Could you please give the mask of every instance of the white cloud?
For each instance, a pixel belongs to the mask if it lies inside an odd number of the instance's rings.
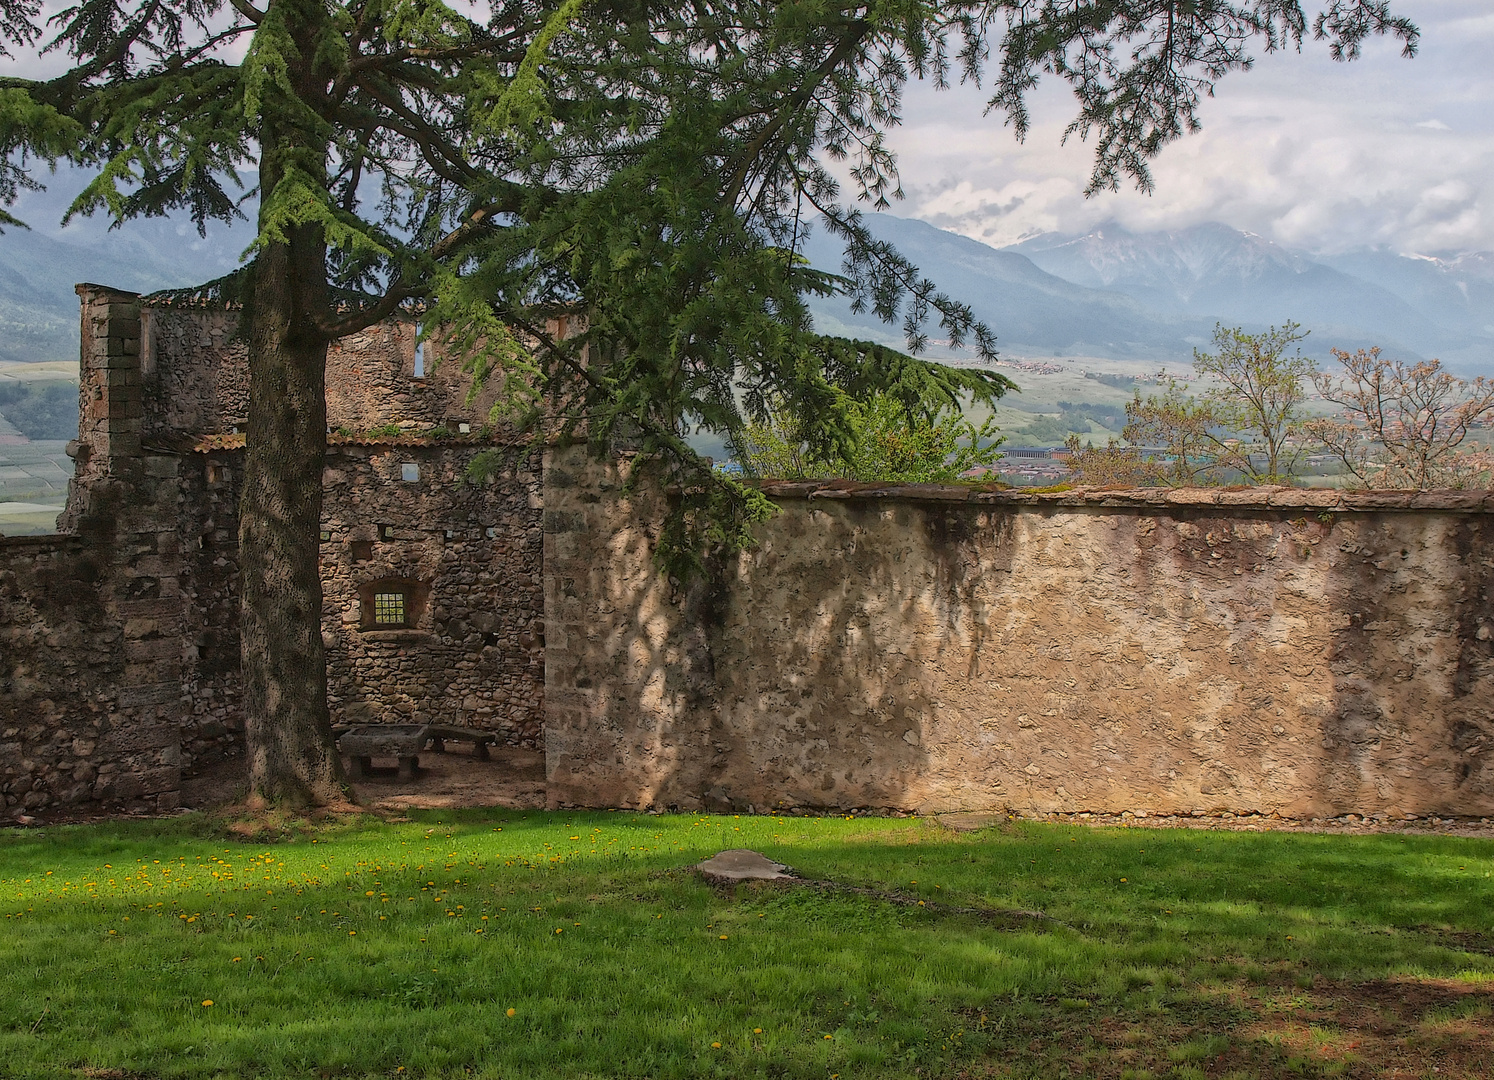
[[[982,116],[983,96],[967,87],[940,93],[917,86],[909,94],[904,125],[895,133],[908,199],[894,210],[991,243],[1008,243],[1042,230],[1080,231],[1109,218],[1133,229],[1175,228],[1213,219],[1294,246],[1325,252],[1377,244],[1403,251],[1494,249],[1494,70],[1486,60],[1494,45],[1494,15],[1481,0],[1424,0],[1395,4],[1424,30],[1420,56],[1407,61],[1390,42],[1371,42],[1360,62],[1334,64],[1320,44],[1262,58],[1253,71],[1228,75],[1202,110],[1203,130],[1168,147],[1154,164],[1155,192],[1150,198],[1131,190],[1083,198],[1092,147],[1076,142],[1059,145],[1074,104],[1062,86],[1043,85],[1033,98],[1034,126],[1025,145],[1016,144],[997,116]]]

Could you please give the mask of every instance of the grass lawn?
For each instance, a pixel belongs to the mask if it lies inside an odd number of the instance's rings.
[[[209,816],[46,829],[0,835],[0,1077],[188,1077],[837,1077],[1494,1077],[1494,841],[1428,836],[1323,836],[1017,824],[961,835],[920,820],[662,817],[623,813],[523,813],[491,811],[425,813],[400,824],[362,818],[245,840]],[[717,891],[683,868],[725,847],[754,847],[806,876],[861,890],[776,886]]]

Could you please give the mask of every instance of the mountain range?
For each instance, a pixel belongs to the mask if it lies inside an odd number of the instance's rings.
[[[967,303],[998,335],[1001,352],[1022,357],[1076,356],[1173,362],[1190,359],[1194,348],[1207,345],[1218,322],[1255,331],[1292,320],[1311,332],[1305,351],[1325,357],[1329,348],[1382,347],[1387,354],[1413,359],[1437,356],[1459,371],[1494,374],[1494,253],[1473,252],[1441,257],[1406,255],[1370,249],[1323,257],[1289,250],[1258,236],[1214,223],[1177,230],[1133,233],[1110,223],[1080,235],[1046,233],[999,250],[921,222],[882,214],[865,218],[874,235],[892,243],[953,298]],[[897,344],[901,333],[836,298],[813,303],[816,319],[832,331]],[[805,246],[805,255],[821,268],[836,269],[839,259],[835,242],[817,234]]]
[[[1494,374],[1494,252],[1423,256],[1368,249],[1327,256],[1291,250],[1217,223],[1166,231],[1132,232],[1108,223],[1081,234],[1045,233],[1000,250],[913,219],[870,213],[865,220],[875,235],[892,243],[950,296],[966,303],[996,332],[1002,354],[1025,358],[1076,356],[1175,363],[1189,360],[1195,347],[1207,346],[1217,322],[1256,330],[1293,320],[1312,332],[1305,350],[1325,358],[1330,346],[1349,349],[1376,345],[1407,359],[1439,357],[1461,372]],[[77,357],[77,310],[73,284],[88,281],[141,291],[198,284],[229,271],[253,236],[247,223],[215,227],[202,239],[190,224],[160,219],[134,222],[117,232],[90,218],[60,229],[66,198],[47,192],[26,194],[16,209],[33,229],[7,228],[0,238],[0,361],[65,360]],[[826,332],[901,345],[901,329],[852,310],[842,298],[814,299],[816,323]],[[836,271],[841,261],[839,244],[819,228],[804,242],[803,253],[818,267]],[[929,356],[960,356],[934,341]]]

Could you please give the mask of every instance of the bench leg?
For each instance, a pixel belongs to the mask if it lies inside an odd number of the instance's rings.
[[[418,756],[414,755],[399,756],[399,778],[408,780],[416,777],[419,767]]]
[[[350,760],[350,778],[354,780],[364,779],[371,772],[371,759],[367,756],[353,755]]]
[[[431,739],[431,748],[434,752],[445,753],[445,744],[443,738],[436,736]]]
[[[479,760],[488,761],[491,757],[489,749],[489,744],[485,741],[477,742],[476,751],[476,755]]]

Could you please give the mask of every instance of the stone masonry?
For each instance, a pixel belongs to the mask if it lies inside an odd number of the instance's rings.
[[[492,398],[474,398],[456,362],[417,373],[414,322],[396,318],[345,340],[328,355],[329,443],[324,474],[323,615],[334,719],[348,722],[443,721],[487,729],[509,744],[544,749],[551,804],[725,810],[844,809],[955,810],[1490,816],[1494,808],[1494,492],[1405,494],[1264,489],[1026,494],[969,487],[765,484],[783,511],[760,528],[757,547],[686,588],[660,577],[651,549],[669,494],[626,482],[629,459],[595,462],[578,446],[537,451],[485,426]],[[248,376],[233,310],[152,304],[120,291],[80,285],[82,342],[77,468],[58,536],[0,540],[0,796],[5,816],[175,808],[195,781],[240,754],[237,516]],[[468,480],[477,454],[500,455],[487,481]],[[400,600],[400,625],[376,623],[379,602]]]
[[[62,808],[168,809],[195,773],[242,752],[242,717],[238,702],[237,509],[248,374],[235,312],[219,308],[142,304],[138,295],[81,285],[80,438],[70,447],[77,464],[59,537],[0,539],[0,791],[9,816]],[[539,455],[485,431],[491,396],[468,400],[468,382],[455,363],[432,364],[428,375],[415,376],[415,324],[397,318],[346,339],[328,355],[329,441],[324,498],[324,632],[329,648],[330,701],[335,722],[438,721],[483,728],[514,745],[537,747],[542,740],[543,634]],[[403,588],[418,604],[410,626],[373,629],[364,611],[377,588]],[[489,481],[469,482],[466,467],[485,450],[504,455]]]
[[[1339,814],[1494,815],[1494,492],[1409,494],[1267,489],[1024,494],[962,487],[766,484],[783,511],[759,529],[760,545],[725,567],[718,581],[676,591],[651,562],[650,533],[662,512],[661,495],[623,488],[623,470],[555,451],[546,482],[547,766],[551,804],[760,811],[785,808],[1190,813],[1197,811],[1312,817]]]

